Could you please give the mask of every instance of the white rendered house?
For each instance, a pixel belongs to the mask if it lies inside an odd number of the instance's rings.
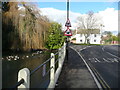
[[[100,30],[96,29],[95,29],[91,31],[89,36],[86,40],[86,44],[88,42],[91,44],[100,44],[101,38]],[[85,43],[85,32],[87,31],[83,30],[77,30],[76,35],[76,43],[80,43],[81,44]]]

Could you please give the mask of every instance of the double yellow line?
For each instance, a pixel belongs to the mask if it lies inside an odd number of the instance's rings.
[[[78,52],[73,47],[69,47],[78,53],[83,60],[84,62],[85,63],[88,69],[91,69],[89,70],[90,71],[90,73],[93,73],[95,75],[93,77],[96,78],[101,87],[101,88],[98,88],[103,90],[111,90],[110,86],[105,81],[102,77],[97,71],[91,64],[85,61],[82,55]],[[96,81],[97,86],[98,85]],[[90,71],[91,70],[91,71]],[[92,72],[91,71],[92,71]],[[95,77],[94,77],[95,76]]]
[[[89,66],[95,75],[99,82],[103,88],[103,89],[107,90],[111,90],[110,86],[108,85],[102,77],[93,66],[89,63],[88,64]]]

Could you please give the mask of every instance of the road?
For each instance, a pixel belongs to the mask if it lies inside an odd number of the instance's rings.
[[[92,70],[96,73],[97,76],[99,76],[100,81],[104,88],[106,87],[111,88],[118,88],[119,84],[119,79],[120,69],[119,65],[118,65],[120,61],[120,57],[119,57],[118,53],[120,53],[118,47],[120,46],[115,45],[111,46],[113,45],[106,46],[108,45],[104,46],[90,46],[84,49],[80,50],[79,51],[79,52],[85,60],[90,66]]]

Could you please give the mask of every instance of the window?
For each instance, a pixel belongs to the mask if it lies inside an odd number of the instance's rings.
[[[87,43],[88,42],[91,40],[87,39]]]
[[[94,33],[94,37],[97,37],[96,33],[95,35]]]
[[[82,40],[79,41],[82,42]]]
[[[93,41],[96,42],[96,40]]]

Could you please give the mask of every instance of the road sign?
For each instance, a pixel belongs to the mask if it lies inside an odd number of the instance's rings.
[[[64,33],[64,36],[72,36],[72,33],[70,29],[68,27],[67,29]]]
[[[67,27],[71,27],[71,24],[69,19],[68,19],[65,25]]]

